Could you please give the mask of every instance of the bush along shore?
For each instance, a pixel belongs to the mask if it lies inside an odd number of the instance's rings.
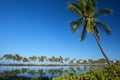
[[[74,69],[73,71],[68,73],[69,74],[63,75],[59,76],[61,77],[53,78],[53,80],[120,80],[120,61],[118,62],[117,62],[109,66],[105,66],[107,67],[97,69],[91,68],[90,71],[83,74],[76,75]]]

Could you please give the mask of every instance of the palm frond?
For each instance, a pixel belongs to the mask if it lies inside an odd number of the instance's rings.
[[[96,7],[96,0],[91,0],[93,8],[94,7]]]
[[[87,23],[86,22],[82,31],[82,33],[80,37],[80,40],[83,41],[85,39],[86,35],[86,27]]]
[[[95,16],[102,15],[107,15],[112,13],[112,10],[107,8],[102,8],[102,9],[96,12],[94,16],[97,17]]]
[[[87,11],[91,11],[94,12],[96,8],[96,0],[89,0],[85,3],[87,3],[86,8]]]
[[[86,2],[88,1],[84,0],[78,0],[78,4],[80,8],[82,11],[86,11],[86,4],[87,6]]]
[[[68,8],[69,10],[81,16],[83,16],[82,12],[78,6],[79,5],[77,5],[73,3],[69,3]]]
[[[112,32],[108,25],[105,24],[96,19],[95,18],[95,23],[100,26],[100,28],[106,32],[107,34],[111,34]]]
[[[86,21],[84,20],[86,19],[82,18],[81,19],[74,21],[71,22],[71,29],[73,33],[77,31],[80,26]]]

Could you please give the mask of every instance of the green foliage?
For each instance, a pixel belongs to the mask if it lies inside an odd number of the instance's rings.
[[[98,63],[105,63],[106,62],[104,58],[101,58],[96,61]]]
[[[93,31],[93,30],[96,31],[92,34],[96,34],[94,35],[99,36],[98,33],[98,28],[100,32],[101,31],[98,26],[100,26],[107,34],[111,34],[112,31],[111,30],[109,27],[109,26],[106,25],[98,20],[97,21],[97,16],[102,15],[108,15],[112,13],[112,10],[111,10],[107,8],[103,8],[99,10],[98,9],[96,5],[96,0],[77,0],[77,2],[75,3],[69,3],[68,5],[68,9],[72,12],[73,12],[78,15],[79,15],[80,18],[78,20],[74,21],[71,22],[71,28],[72,26],[71,30],[74,32],[76,32],[79,28],[79,27],[83,25],[84,29],[83,27],[83,31],[81,35],[81,41],[83,41],[85,37],[85,33],[89,33]],[[99,37],[98,38],[99,40]]]
[[[53,80],[120,80],[120,62],[118,62],[109,66],[107,66],[103,68],[97,69],[92,68],[89,70],[91,71],[83,74],[76,75],[74,72],[74,71],[73,69],[70,73],[69,71],[67,75],[63,75],[57,78],[53,78]]]
[[[40,80],[42,79],[35,78],[30,79],[33,80]]]

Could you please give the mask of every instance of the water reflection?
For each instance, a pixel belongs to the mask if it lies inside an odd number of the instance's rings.
[[[16,78],[19,78],[19,80],[21,79],[22,80],[30,80],[30,78],[49,78],[47,79],[46,80],[50,79],[49,80],[53,78],[51,77],[57,77],[63,74],[65,75],[66,74],[72,74],[70,75],[75,74],[81,74],[81,73],[89,71],[90,67],[91,66],[41,66],[43,67],[39,66],[0,66],[0,80],[12,80],[16,80]],[[14,76],[14,79],[13,78]]]

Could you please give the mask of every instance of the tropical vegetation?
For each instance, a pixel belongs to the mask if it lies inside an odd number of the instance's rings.
[[[120,61],[116,63],[109,66],[103,67],[105,68],[94,69],[96,68],[91,68],[90,71],[85,73],[76,75],[75,72],[75,70],[73,70],[67,74],[65,75],[61,75],[61,76],[57,78],[53,78],[53,80],[120,80]]]
[[[11,54],[4,54],[4,55],[0,57],[0,65],[14,65],[12,66],[17,65],[17,66],[20,65],[18,66],[23,65],[29,65],[27,66],[33,65],[37,65],[35,66],[40,65],[101,65],[99,64],[105,65],[106,63],[105,59],[104,58],[96,59],[98,60],[88,59],[89,60],[81,59],[77,59],[73,58],[73,59],[69,57],[63,57],[61,56],[57,57],[53,56],[48,58],[47,56],[42,56],[44,55],[40,56],[33,56],[25,57],[21,56],[18,54],[13,54],[15,55]],[[112,60],[111,62],[113,62]]]

